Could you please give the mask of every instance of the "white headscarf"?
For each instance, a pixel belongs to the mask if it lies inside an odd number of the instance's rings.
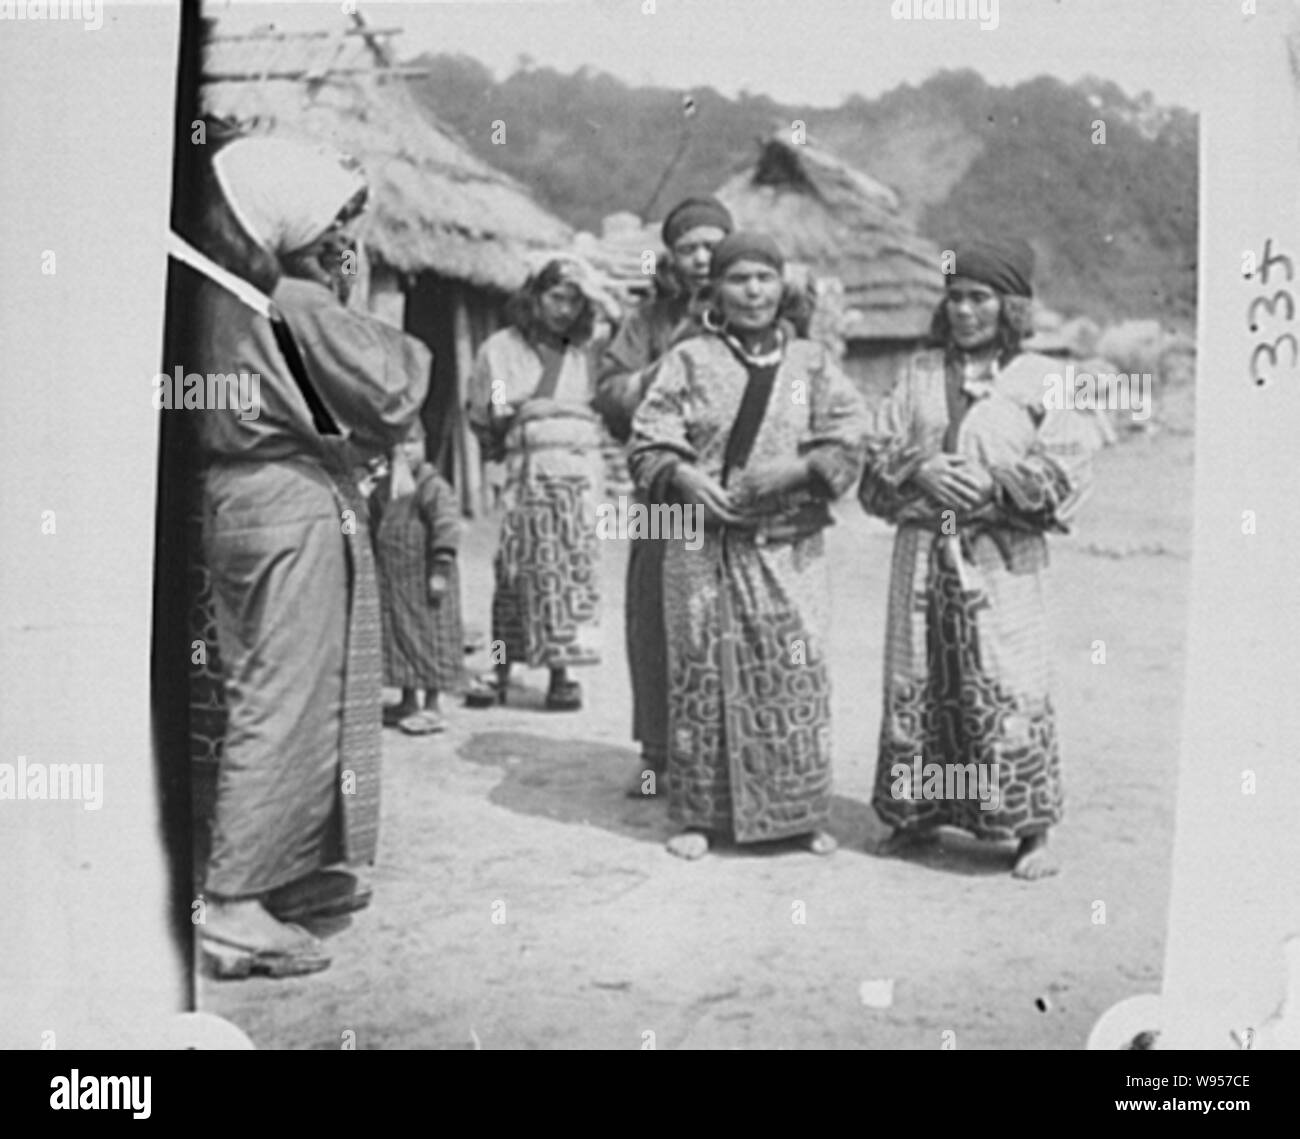
[[[600,273],[580,254],[562,250],[533,251],[525,256],[529,280],[536,278],[552,263],[558,264],[562,270],[561,281],[575,285],[584,296],[609,319],[616,320],[620,317],[621,307],[607,287]]]
[[[238,139],[221,149],[213,159],[214,172],[226,200],[239,223],[258,244],[278,257],[305,247],[328,230],[341,209],[367,184],[362,174],[349,158],[328,148],[289,140],[266,137]]]

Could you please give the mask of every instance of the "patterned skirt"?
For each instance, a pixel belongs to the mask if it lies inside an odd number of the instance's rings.
[[[601,662],[599,540],[595,525],[599,453],[584,468],[563,473],[547,473],[531,462],[523,461],[507,490],[507,506],[494,565],[493,638],[503,644],[507,661],[555,669]]]
[[[1015,840],[1045,829],[1062,818],[1063,794],[1055,718],[1048,692],[1047,633],[1041,568],[1012,573],[993,537],[982,535],[963,546],[956,538],[942,539],[918,527],[901,527],[895,542],[886,645],[884,706],[873,805],[879,817],[893,828],[955,826],[987,840]],[[981,797],[972,790],[971,778],[936,779],[927,795],[912,773],[960,767],[967,773],[987,772],[989,793]]]
[[[664,550],[663,587],[669,670],[669,809],[674,822],[731,837],[740,844],[805,834],[824,825],[829,816],[831,793],[830,687],[823,642],[828,584],[821,534],[790,544],[760,546],[743,534],[707,532],[700,550],[673,543]]]

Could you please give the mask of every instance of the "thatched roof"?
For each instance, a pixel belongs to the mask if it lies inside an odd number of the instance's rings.
[[[371,186],[371,217],[366,238],[370,255],[401,273],[432,270],[443,276],[500,291],[514,290],[525,278],[528,256],[541,250],[569,248],[572,229],[533,200],[521,184],[475,157],[451,130],[433,122],[406,89],[403,77],[383,77],[384,64],[373,39],[345,32],[349,25],[342,19],[326,33],[288,34],[237,24],[233,8],[217,21],[204,53],[204,83],[201,96],[204,115],[241,120],[258,133],[282,134],[331,144],[361,160]]]
[[[846,309],[844,334],[847,339],[911,339],[925,334],[942,293],[939,248],[919,235],[902,212],[894,191],[811,144],[792,144],[785,131],[762,143],[757,164],[729,180],[717,193],[743,227],[772,232],[788,257],[810,264],[818,274],[837,277],[844,285]]]
[[[576,235],[573,249],[582,256],[600,273],[623,304],[633,306],[653,293],[654,276],[643,271],[645,256],[649,252],[652,262],[662,248],[658,224],[646,224],[630,212],[620,212],[604,217],[600,235],[583,232]]]

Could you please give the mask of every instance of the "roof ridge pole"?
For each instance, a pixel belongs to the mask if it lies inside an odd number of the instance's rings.
[[[373,35],[359,9],[353,8],[350,12],[350,16],[353,26],[352,30],[361,35],[365,41],[367,47],[373,55],[381,68],[387,69],[392,67],[392,61],[386,48],[377,37]]]

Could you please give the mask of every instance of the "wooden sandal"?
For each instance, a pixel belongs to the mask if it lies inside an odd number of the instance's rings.
[[[431,709],[423,709],[412,714],[401,720],[398,726],[401,731],[409,735],[426,735],[446,731],[446,722],[440,713]]]
[[[304,941],[284,948],[271,948],[232,943],[207,934],[202,935],[201,944],[204,961],[214,978],[223,980],[247,978],[252,975],[263,975],[275,978],[304,975],[320,971],[330,966],[331,959],[317,940],[299,926],[289,924],[288,929],[303,935]]]

